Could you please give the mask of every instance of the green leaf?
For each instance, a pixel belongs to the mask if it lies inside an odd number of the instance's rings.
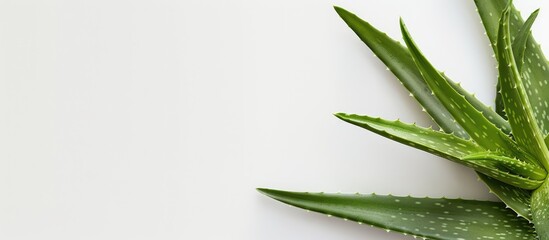
[[[510,208],[515,211],[518,215],[531,221],[531,213],[530,204],[532,191],[524,189],[507,184],[483,174],[478,174],[479,178],[485,183],[486,183],[490,190],[494,194],[501,200]]]
[[[549,64],[539,46],[531,34],[529,34],[524,54],[524,61],[522,65],[521,72],[526,92],[528,96],[530,104],[533,108],[535,118],[541,131],[545,135],[549,134],[549,106],[547,97],[549,96]],[[499,19],[509,0],[474,0],[493,48],[496,53],[498,52],[495,45],[497,39],[499,24]],[[523,25],[523,20],[518,11],[511,6],[509,21],[510,21],[509,28],[510,35],[514,38],[519,32]],[[496,104],[496,110],[501,109],[501,104]],[[500,99],[499,96],[496,100]]]
[[[479,174],[479,178],[485,182],[493,193],[520,215],[531,220],[530,205],[530,200],[531,192],[526,190],[522,189],[503,183],[484,175]],[[497,54],[496,46],[497,36],[499,25],[499,20],[502,12],[507,5],[508,0],[475,0],[475,3],[490,42],[495,54]],[[510,26],[511,35],[515,36],[523,26],[523,22],[519,12],[512,7],[511,11]],[[496,112],[505,118],[503,102],[500,92],[501,91],[500,84],[498,83],[496,95]],[[531,35],[528,40],[529,44],[526,45],[525,52],[537,52],[541,57],[543,55]],[[536,92],[546,89],[543,87]],[[542,78],[547,80],[547,77]],[[531,90],[535,92],[535,89]]]
[[[549,182],[546,181],[543,185],[534,191],[533,192],[531,200],[532,214],[532,220],[535,226],[535,228],[540,240],[545,240],[549,239],[549,205],[547,200],[549,199]]]
[[[408,125],[398,121],[389,121],[378,118],[340,113],[335,115],[343,120],[404,144],[445,158],[466,166],[473,168],[478,171],[511,185],[527,189],[534,189],[540,186],[542,181],[521,176],[511,172],[496,161],[478,161],[478,159],[466,159],[466,157],[479,152],[484,152],[485,150],[472,141],[459,138],[453,135],[430,129],[419,127],[415,125]]]
[[[549,169],[549,154],[543,138],[543,135],[536,122],[533,110],[530,104],[529,99],[520,74],[516,64],[511,43],[511,38],[509,26],[510,9],[506,8],[503,13],[500,22],[500,26],[497,45],[498,55],[498,59],[499,81],[501,88],[505,110],[509,120],[514,138],[519,146],[534,157],[533,163],[539,162],[547,169]]]
[[[335,6],[335,10],[338,14],[357,35],[402,83],[425,110],[444,131],[451,133],[463,138],[468,138],[467,133],[453,119],[450,114],[438,100],[435,96],[431,95],[431,91],[426,84],[406,48],[377,29],[367,22],[361,19],[354,14],[342,8]]]
[[[512,140],[503,132],[492,123],[470,103],[466,99],[466,98],[453,88],[449,83],[431,64],[423,55],[411,38],[403,22],[401,20],[401,28],[403,35],[405,41],[415,62],[427,83],[437,97],[456,120],[478,144],[488,150],[494,151],[498,151],[516,148]],[[507,151],[506,154],[517,154],[516,151]]]
[[[540,166],[522,161],[516,158],[510,158],[506,156],[498,155],[497,153],[489,152],[482,152],[478,153],[475,153],[461,158],[465,161],[485,161],[493,163],[498,169],[508,169],[512,173],[526,178],[530,178],[536,180],[543,180],[547,177],[547,172]]]
[[[537,10],[533,12],[522,26],[519,31],[512,44],[513,52],[514,56],[516,56],[516,61],[519,72],[524,61],[524,54],[530,34],[531,28],[539,12],[539,8]]]
[[[472,141],[463,139],[447,133],[417,126],[415,124],[411,125],[403,123],[399,121],[390,121],[379,118],[375,118],[367,116],[362,116],[353,114],[337,113],[334,115],[342,120],[352,124],[366,129],[388,138],[418,149],[458,162],[461,158],[471,154],[484,151],[484,149]]]
[[[458,136],[467,139],[469,136],[434,95],[421,75],[410,54],[407,48],[374,27],[370,24],[344,9],[339,7],[334,7],[337,13],[359,37],[390,70],[408,90],[411,94],[440,127],[444,131],[448,133],[453,133]],[[507,121],[458,85],[450,81],[456,90],[466,97],[471,104],[495,125],[506,133],[510,133],[510,127]]]
[[[448,82],[456,92],[465,97],[466,100],[478,111],[482,112],[485,118],[489,120],[493,124],[507,135],[511,134],[511,128],[507,120],[506,120],[492,109],[477,99],[474,95],[469,93],[460,86],[460,84],[455,83],[443,74],[444,79],[448,79]]]
[[[512,172],[507,169],[503,168],[499,163],[492,161],[473,161],[465,159],[462,159],[459,163],[473,168],[477,171],[500,181],[510,185],[518,187],[523,189],[532,190],[536,189],[542,185],[544,181],[521,176]]]
[[[510,240],[537,239],[532,226],[526,219],[517,218],[514,212],[506,208],[504,204],[496,202],[454,199],[440,199],[366,195],[357,194],[353,195],[291,192],[267,189],[257,189],[262,193],[281,202],[304,209],[357,222],[363,224],[367,224],[377,227],[423,238],[444,240],[469,239],[505,239]]]
[[[335,7],[336,11],[347,24],[374,53],[377,57],[381,59],[411,93],[416,100],[423,106],[427,113],[431,115],[435,122],[446,132],[455,134],[459,136],[468,138],[468,136],[459,125],[455,123],[453,118],[435,96],[431,95],[431,91],[417,69],[409,52],[406,48],[377,29],[367,22],[359,18],[355,15],[339,7]],[[480,178],[485,182],[492,192],[513,209],[525,217],[529,216],[529,191],[498,181],[478,172]],[[502,104],[496,104],[496,112],[500,114],[499,107],[503,109]],[[497,14],[496,23],[495,32],[497,32],[497,21],[500,15]],[[478,110],[484,113],[489,113],[491,112],[480,109]],[[501,128],[505,128],[498,125],[496,121],[492,123]],[[473,105],[477,106],[473,101],[469,100]],[[485,115],[489,119],[498,119],[494,117],[491,118]],[[500,13],[504,6],[496,13]],[[471,94],[460,93],[466,96]],[[492,1],[480,1],[483,2],[494,2]]]
[[[497,41],[499,25],[499,21],[502,13],[507,6],[510,0],[475,0],[476,7],[480,17],[481,17],[482,23],[486,31],[486,35],[487,35],[489,39],[495,55],[499,54],[498,53],[496,45]],[[512,36],[516,36],[520,29],[524,23],[520,14],[511,4],[512,11],[510,12],[511,16],[510,20],[511,24],[510,32]]]
[[[500,91],[501,93],[501,87],[499,83],[498,83],[496,87],[497,90],[496,95],[495,102],[496,106],[495,109],[496,113],[497,113],[504,118],[507,119],[507,117],[504,110],[503,100]]]

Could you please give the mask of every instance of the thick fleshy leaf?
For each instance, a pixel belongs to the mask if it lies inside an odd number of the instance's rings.
[[[336,11],[347,24],[374,53],[381,59],[411,93],[423,107],[433,118],[436,123],[446,132],[455,134],[459,136],[468,136],[459,125],[455,123],[453,118],[442,105],[438,99],[432,95],[426,83],[421,76],[407,49],[396,41],[377,29],[367,22],[359,18],[355,15],[339,7],[335,7]],[[529,205],[529,191],[498,181],[479,172],[479,178],[486,183],[490,190],[509,206],[520,214],[527,218],[530,210]],[[499,115],[498,108],[503,109],[502,104],[496,104],[496,111]],[[494,32],[497,32],[497,22],[499,16],[495,19],[496,26]],[[477,109],[485,114],[491,112],[480,109]],[[491,117],[484,115],[489,119],[496,119],[496,117]],[[498,13],[504,8],[502,7],[495,13]],[[504,128],[497,125],[497,122],[493,122],[497,127]],[[475,106],[474,102],[468,99]]]
[[[476,109],[467,101],[465,97],[455,90],[448,82],[431,64],[423,55],[411,38],[403,22],[401,20],[401,28],[404,40],[406,43],[415,62],[427,83],[433,92],[442,103],[449,111],[456,120],[478,144],[488,150],[495,151],[503,151],[507,150],[505,154],[518,154],[514,142],[503,132],[492,123],[480,112]],[[513,151],[508,151],[509,148]]]
[[[499,202],[480,201],[456,199],[437,199],[354,194],[352,195],[291,192],[267,189],[257,189],[262,193],[270,197],[287,204],[308,210],[342,218],[364,224],[423,238],[444,240],[469,239],[505,239],[510,240],[537,239],[532,226],[526,219],[517,218],[515,213]]]
[[[334,7],[337,13],[358,36],[371,50],[388,68],[392,72],[433,119],[445,132],[453,133],[457,136],[464,138],[468,138],[467,133],[454,120],[450,114],[438,100],[435,96],[431,95],[431,91],[426,84],[411,57],[407,49],[399,43],[388,36],[354,14],[340,7]]]
[[[524,61],[521,69],[522,79],[531,105],[533,109],[534,115],[539,127],[544,135],[549,134],[549,64],[539,46],[531,34],[529,34],[526,46],[524,53]],[[479,14],[495,53],[497,52],[495,44],[497,40],[499,21],[501,13],[506,7],[509,0],[475,0]],[[512,40],[518,33],[523,25],[523,20],[518,11],[511,6],[509,30]],[[501,104],[496,104],[496,110],[501,110]]]
[[[504,167],[500,166],[502,165],[497,162],[491,161],[475,161],[468,159],[461,159],[460,163],[473,168],[477,171],[500,181],[507,184],[524,189],[531,190],[536,189],[541,186],[544,180],[539,180],[528,178],[512,172]]]
[[[379,118],[375,118],[367,116],[362,116],[353,114],[337,113],[334,115],[342,120],[352,124],[366,129],[388,138],[418,149],[452,160],[457,161],[463,157],[471,154],[485,151],[484,149],[471,140],[466,140],[447,133],[427,128],[423,128],[416,125],[405,124],[399,121],[390,121]]]
[[[465,157],[477,153],[484,152],[485,150],[472,141],[459,138],[453,135],[434,130],[406,124],[399,121],[389,121],[377,118],[339,113],[335,115],[341,119],[352,124],[359,126],[388,138],[424,151],[440,156],[458,163],[472,168],[482,173],[509,184],[526,189],[534,189],[541,185],[542,181],[521,176],[512,172],[496,161],[480,161],[477,159],[465,159]]]
[[[496,195],[511,208],[520,215],[531,220],[530,201],[531,191],[522,189],[509,185],[503,183],[484,175],[480,174],[479,178],[485,182],[492,192]],[[495,44],[497,40],[497,36],[499,25],[499,20],[502,12],[507,5],[508,0],[492,0],[488,1],[482,0],[474,0],[476,6],[486,32],[495,55],[497,51]],[[523,25],[523,21],[518,11],[513,8],[511,9],[510,28],[511,35],[514,36],[519,32]],[[506,118],[504,110],[503,101],[500,92],[500,87],[498,82],[496,96],[495,109],[497,113]],[[541,51],[532,36],[529,36],[526,47],[525,52],[536,52],[542,57]],[[537,92],[544,89],[549,85],[540,86]],[[547,76],[542,79],[548,79]],[[535,75],[543,74],[542,72]],[[535,89],[530,91],[536,92]],[[532,70],[537,71],[537,69]]]
[[[457,136],[467,139],[469,136],[434,95],[421,75],[410,54],[407,48],[374,27],[370,24],[344,9],[339,7],[334,7],[337,13],[357,35],[388,68],[393,73],[425,110],[441,128],[444,132],[453,133]],[[495,125],[506,133],[510,133],[510,125],[500,116],[457,84],[449,81],[456,90],[466,97],[471,104]]]
[[[511,132],[511,128],[507,120],[506,120],[492,109],[484,104],[473,95],[469,93],[460,86],[460,84],[455,83],[443,74],[444,79],[448,79],[448,83],[461,95],[464,96],[467,101],[478,111],[482,112],[485,118],[487,119],[498,128],[506,134],[509,135]]]
[[[524,61],[524,53],[528,42],[528,38],[530,35],[531,28],[539,12],[539,8],[531,14],[524,24],[523,24],[512,43],[513,50],[513,54],[514,54],[517,66],[520,72],[522,65]]]
[[[499,26],[499,21],[502,13],[507,6],[510,0],[474,0],[480,17],[485,30],[495,54],[497,55],[497,50],[496,46]],[[510,31],[512,36],[516,36],[524,23],[520,14],[513,6],[511,6]]]
[[[533,110],[530,104],[529,99],[514,57],[511,42],[511,38],[509,26],[510,9],[508,7],[502,14],[497,45],[498,57],[499,82],[501,87],[501,92],[506,113],[509,120],[514,138],[519,146],[534,157],[534,162],[540,163],[547,169],[549,169],[549,153],[545,144],[542,133],[536,122]]]
[[[538,180],[544,180],[547,175],[546,171],[541,167],[537,165],[530,163],[525,162],[518,159],[500,155],[496,153],[490,152],[482,152],[480,153],[474,153],[470,155],[463,157],[462,160],[469,161],[483,161],[490,162],[494,164],[499,168],[508,169],[510,172],[523,177]]]
[[[533,192],[531,200],[532,214],[532,220],[535,225],[535,228],[540,240],[545,240],[549,239],[549,204],[547,200],[549,199],[549,182],[546,181],[542,186],[535,190]]]
[[[510,208],[515,211],[518,215],[531,221],[531,213],[530,204],[532,191],[524,189],[507,184],[483,174],[478,174],[480,179],[485,183],[486,183],[490,190],[494,194],[501,200]]]

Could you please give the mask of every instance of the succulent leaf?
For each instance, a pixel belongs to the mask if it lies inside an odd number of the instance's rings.
[[[441,128],[448,133],[452,133],[463,138],[469,138],[468,134],[461,127],[435,96],[431,94],[431,91],[416,66],[407,48],[406,48],[362,19],[344,9],[339,7],[335,7],[336,12],[370,49],[374,52],[376,56],[382,60],[426,111]],[[523,199],[530,194],[523,194],[524,190],[490,178],[480,173],[478,173],[481,180],[490,180],[485,182],[491,190],[503,201],[514,209],[518,209],[524,216],[528,216],[529,212],[529,201],[516,201],[516,199]],[[466,97],[468,101],[480,111],[498,127],[508,134],[510,133],[510,127],[507,121],[503,118],[502,109],[502,104],[496,104],[496,110],[501,109],[500,111],[494,114],[488,107],[483,104],[456,84],[451,84],[458,92]]]
[[[517,143],[521,148],[534,157],[534,162],[538,162],[543,165],[546,169],[549,169],[549,154],[543,138],[544,136],[537,124],[532,107],[530,105],[529,99],[520,74],[516,64],[511,43],[511,38],[509,26],[510,8],[506,8],[501,17],[497,44],[498,56],[499,83],[500,83],[504,106],[511,126],[513,135]]]
[[[498,53],[496,45],[497,41],[499,25],[499,21],[502,13],[509,4],[509,0],[474,0],[478,12],[481,19],[487,35],[489,39],[495,55],[499,54]],[[520,29],[524,23],[520,14],[514,7],[515,6],[511,5],[510,18],[510,31],[512,36],[516,36]]]
[[[403,46],[396,41],[380,31],[367,22],[361,19],[354,14],[340,7],[335,7],[336,12],[359,37],[388,67],[434,120],[445,132],[452,133],[463,138],[468,138],[469,136],[444,107],[436,97],[432,93],[416,66],[407,48]],[[525,190],[517,187],[512,186],[488,177],[478,172],[480,178],[486,183],[489,188],[507,204],[518,211],[524,216],[529,216],[529,194],[524,194]],[[449,81],[457,92],[465,96],[470,103],[481,112],[498,127],[502,129],[506,134],[510,134],[510,127],[507,121],[503,118],[504,114],[495,113],[479,101],[471,94],[466,93],[459,85]],[[516,199],[524,199],[528,197],[528,201],[516,201]],[[503,104],[496,104],[496,109]]]
[[[356,34],[389,69],[393,73],[425,110],[441,128],[444,132],[453,133],[457,136],[468,139],[468,135],[441,103],[432,93],[415,64],[407,48],[374,27],[354,14],[340,7],[334,7],[336,11],[339,15]],[[510,127],[507,121],[477,99],[471,94],[467,92],[457,84],[449,81],[456,90],[466,97],[471,104],[495,125],[506,133],[510,133]]]
[[[531,28],[539,12],[539,8],[537,10],[533,12],[522,26],[514,39],[512,44],[513,52],[519,72],[521,71],[521,68],[524,61],[524,53],[528,42],[528,38],[530,35]]]
[[[486,161],[472,161],[462,160],[461,162],[462,164],[473,168],[477,171],[500,181],[513,186],[528,190],[533,190],[538,188],[542,185],[544,181],[521,176],[521,175],[511,172],[507,169],[501,167],[501,165],[494,162]]]
[[[462,160],[467,161],[485,161],[490,162],[496,165],[496,168],[503,168],[507,169],[512,173],[522,176],[526,178],[530,178],[536,180],[543,180],[547,177],[547,172],[541,167],[537,165],[522,161],[518,159],[500,155],[496,153],[490,152],[481,152],[479,153],[474,153],[470,155],[463,157]]]
[[[423,55],[410,36],[402,20],[401,22],[401,29],[404,39],[417,66],[433,93],[442,103],[457,121],[479,145],[490,151],[506,151],[505,154],[517,154],[517,151],[508,151],[508,149],[516,149],[514,142],[504,133],[492,123],[480,112],[476,109],[467,101],[465,97],[455,90],[448,82],[431,64]]]
[[[436,97],[431,95],[431,91],[426,84],[406,48],[398,42],[387,36],[387,34],[380,31],[367,22],[361,19],[354,14],[342,8],[335,6],[334,9],[345,22],[371,50],[388,68],[400,81],[433,119],[443,130],[449,133],[451,132],[460,137],[464,138],[468,138],[468,134],[455,122],[453,118]]]
[[[526,189],[534,189],[540,186],[542,182],[541,180],[533,179],[516,174],[503,167],[496,161],[478,161],[478,159],[465,159],[466,156],[470,156],[474,154],[484,152],[485,150],[472,141],[459,138],[453,135],[429,129],[403,123],[399,121],[389,121],[379,118],[375,118],[349,114],[339,113],[335,116],[345,121],[376,133],[409,146],[440,156],[469,167],[473,168],[478,171],[508,184]]]
[[[486,183],[492,192],[510,208],[514,210],[519,216],[527,219],[531,221],[531,207],[530,209],[531,197],[532,191],[524,189],[507,184],[483,174],[479,174],[479,178],[485,183]]]
[[[531,34],[529,34],[526,46],[524,50],[524,61],[521,68],[522,80],[531,105],[534,111],[534,115],[540,129],[544,135],[549,134],[549,106],[547,96],[549,96],[549,64],[539,46]],[[508,4],[509,0],[474,0],[480,16],[495,53],[498,52],[495,44],[497,40],[499,25],[499,20],[502,12]],[[511,5],[509,21],[509,30],[511,37],[511,41],[518,34],[524,23],[518,11]],[[496,97],[496,111],[501,114],[502,107],[501,96]]]
[[[456,91],[461,95],[464,96],[467,101],[478,111],[482,112],[485,118],[486,118],[493,124],[507,135],[511,134],[511,128],[507,120],[494,111],[494,110],[487,106],[479,100],[472,94],[469,93],[458,84],[452,81],[447,77],[443,73],[443,77],[448,80],[448,82],[452,87]]]
[[[548,201],[549,197],[549,182],[545,181],[543,185],[534,191],[533,191],[531,200],[532,222],[534,223],[536,231],[540,240],[549,240],[549,205]]]
[[[447,133],[417,126],[403,123],[399,121],[390,121],[379,118],[375,118],[367,116],[362,116],[353,114],[337,113],[334,115],[342,120],[357,126],[361,127],[388,138],[418,149],[441,156],[448,159],[457,161],[463,157],[471,154],[485,151],[484,149],[472,141],[463,139]]]
[[[308,210],[346,219],[360,223],[382,228],[421,238],[446,240],[465,239],[532,239],[536,238],[532,225],[525,219],[517,218],[515,213],[500,202],[478,201],[473,200],[420,198],[354,194],[353,195],[310,193],[291,192],[267,189],[257,189],[262,193],[284,203]]]

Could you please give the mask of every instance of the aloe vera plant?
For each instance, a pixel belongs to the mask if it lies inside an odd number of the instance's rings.
[[[546,179],[549,166],[549,65],[539,46],[531,35],[530,30],[539,11],[533,12],[525,22],[509,0],[474,0],[498,63],[498,82],[495,111],[488,107],[440,72],[428,61],[412,38],[401,18],[400,25],[405,45],[399,43],[355,15],[340,7],[335,7],[336,12],[400,81],[440,128],[436,130],[406,123],[361,115],[340,113],[334,115],[342,120],[380,135],[474,169],[501,202],[454,199],[438,199],[354,194],[350,195],[294,192],[266,189],[257,189],[264,194],[279,201],[301,208],[426,239],[534,239],[549,240],[549,183]]]

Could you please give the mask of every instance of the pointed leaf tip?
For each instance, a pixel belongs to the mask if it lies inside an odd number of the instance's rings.
[[[354,15],[354,14],[341,7],[334,5],[333,7],[337,14],[342,18],[347,15],[347,16],[351,16]]]
[[[530,37],[531,28],[538,14],[539,9],[531,14],[519,30],[514,39],[512,43],[513,53],[515,57],[515,61],[517,65],[517,68],[521,71],[524,60],[524,54],[527,47],[528,38]]]
[[[269,197],[271,197],[269,193],[273,191],[273,190],[266,188],[256,188],[256,192],[257,191],[260,193]]]
[[[400,43],[391,38],[385,33],[377,29],[369,23],[361,19],[354,14],[339,8],[335,8],[341,18],[372,51],[376,57],[380,59],[410,93],[415,100],[421,105],[426,113],[447,133],[453,133],[458,136],[465,139],[469,139],[468,135],[459,124],[457,124],[449,112],[444,107],[436,97],[432,95],[432,91],[430,90],[418,69],[407,48]]]
[[[439,239],[443,240],[460,239],[479,239],[484,236],[505,236],[505,239],[533,239],[535,235],[533,228],[527,220],[515,217],[512,210],[505,208],[505,204],[494,202],[441,198],[443,199],[387,196],[372,194],[335,194],[292,192],[268,189],[264,189],[268,196],[281,202],[304,209],[352,221],[406,234],[411,234],[426,239]],[[459,232],[446,231],[446,228],[460,230]]]
[[[419,70],[433,93],[441,102],[463,129],[468,132],[472,139],[485,149],[495,151],[503,149],[504,150],[510,149],[514,152],[505,152],[513,155],[517,147],[511,139],[501,129],[496,126],[472,105],[465,96],[461,95],[460,92],[453,88],[447,79],[438,71],[434,67],[422,53],[415,42],[412,38],[408,30],[403,22],[401,22],[401,29],[404,40]]]

